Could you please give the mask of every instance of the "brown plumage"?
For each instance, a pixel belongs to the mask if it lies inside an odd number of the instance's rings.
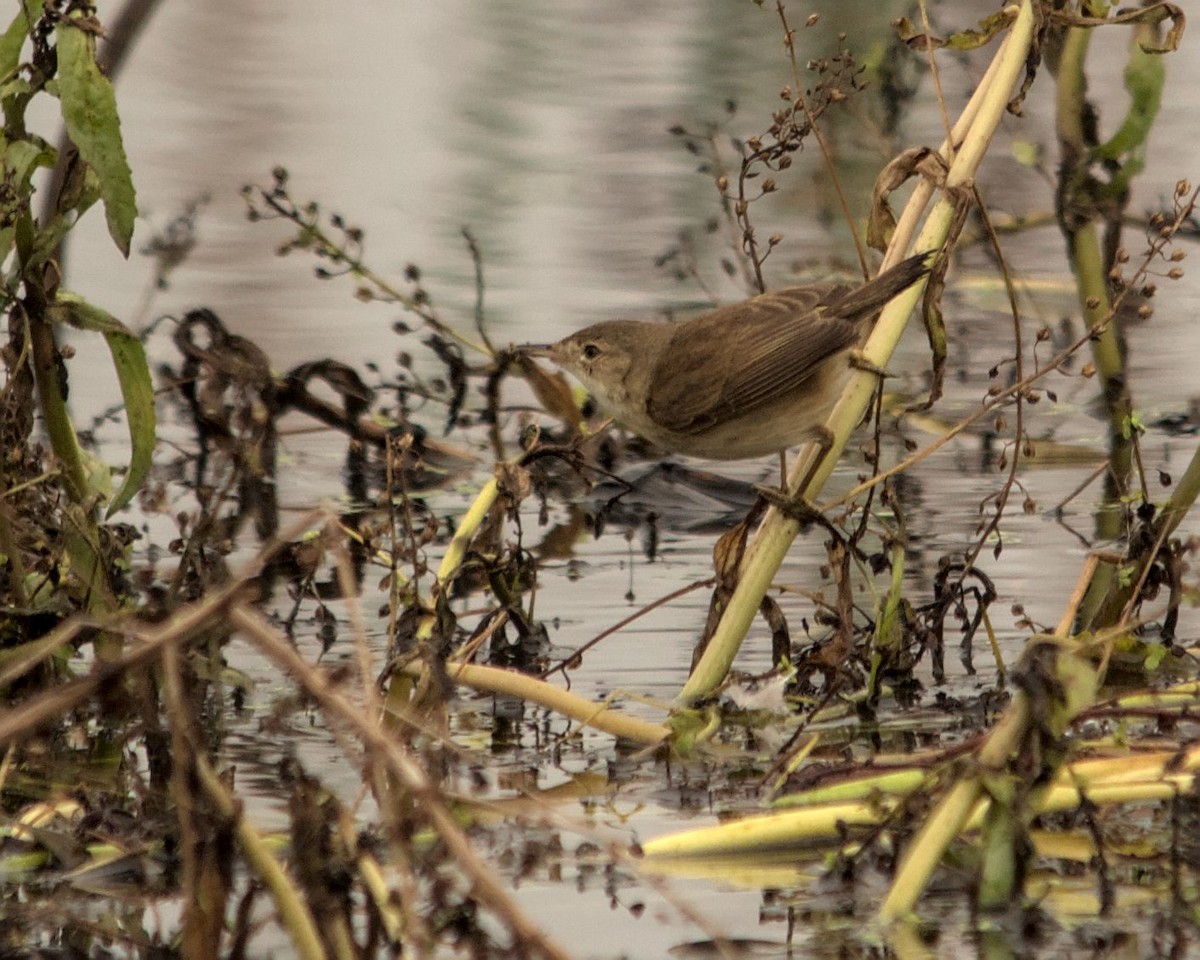
[[[814,284],[783,288],[676,323],[618,320],[594,324],[539,352],[579,379],[609,415],[630,429],[672,452],[721,460],[741,459],[779,451],[822,435],[824,422],[850,372],[848,353],[860,342],[865,322],[875,318],[887,301],[928,273],[927,255],[911,257],[861,286]]]

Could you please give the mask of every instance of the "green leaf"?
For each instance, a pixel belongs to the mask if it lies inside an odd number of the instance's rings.
[[[29,32],[30,23],[23,9],[16,16],[5,32],[0,38],[0,78],[8,78],[16,69],[20,60],[20,53]]]
[[[156,418],[152,380],[142,343],[119,320],[76,295],[60,290],[56,302],[51,309],[52,319],[64,321],[77,328],[100,333],[105,337],[121,387],[131,442],[131,459],[124,482],[108,506],[106,517],[110,517],[129,502],[142,485],[150,469],[156,438]]]
[[[6,178],[16,187],[23,198],[26,194],[29,181],[39,167],[51,168],[56,161],[56,152],[39,137],[31,137],[3,143],[3,164]]]
[[[23,8],[31,30],[33,25],[45,14],[44,4],[44,0],[21,0],[21,4]]]
[[[25,139],[6,142],[0,137],[0,177],[7,186],[7,194],[0,204],[0,222],[6,225],[0,229],[0,264],[6,260],[18,237],[11,224],[22,219],[32,192],[30,181],[39,168],[53,166],[56,154],[41,138],[31,136]],[[10,289],[15,288],[15,281],[25,260],[24,255],[10,267],[12,276],[3,278],[3,285]],[[23,252],[28,253],[32,250],[34,233],[27,233],[22,239],[29,241]]]
[[[143,345],[135,336],[115,334],[105,334],[122,390],[132,447],[131,460],[124,482],[109,506],[106,515],[110,516],[127,504],[142,486],[150,468],[156,440],[156,421],[153,386]]]
[[[63,239],[70,231],[83,213],[100,198],[100,182],[93,169],[75,157],[68,167],[59,201],[63,209],[56,213],[38,230],[32,247],[17,266],[19,270],[22,265],[26,267],[43,264],[53,257]],[[82,176],[77,176],[77,171],[82,171]]]
[[[95,61],[93,36],[70,20],[61,21],[56,27],[59,91],[65,125],[82,158],[98,175],[110,235],[123,254],[128,258],[137,210],[132,175],[125,155],[112,85],[100,71]]]

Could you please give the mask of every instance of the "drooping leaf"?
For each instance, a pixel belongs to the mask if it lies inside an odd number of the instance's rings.
[[[944,38],[922,33],[916,25],[904,16],[893,22],[899,39],[914,50],[923,51],[932,48],[948,47],[955,50],[968,51],[983,46],[1009,27],[1015,18],[1015,14],[1008,10],[1003,10],[979,21],[979,30],[967,29]]]
[[[152,381],[143,345],[119,320],[76,295],[60,290],[52,312],[53,319],[63,321],[78,328],[100,333],[104,336],[111,354],[123,397],[131,444],[131,459],[125,479],[108,506],[107,517],[112,515],[127,504],[142,485],[150,469],[156,438],[156,419]]]
[[[123,147],[115,97],[111,83],[101,72],[95,60],[94,37],[72,18],[60,22],[56,28],[59,89],[62,112],[67,131],[83,159],[98,175],[110,235],[123,254],[128,258],[137,210],[132,176]]]
[[[935,152],[925,147],[909,148],[889,162],[876,179],[868,225],[868,245],[881,251],[887,250],[897,223],[889,205],[888,197],[911,177],[922,176],[941,186],[945,181],[945,176],[948,169],[946,162]]]

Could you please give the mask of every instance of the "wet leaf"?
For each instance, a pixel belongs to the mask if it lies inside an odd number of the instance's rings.
[[[67,131],[83,159],[98,175],[110,235],[124,256],[128,257],[137,209],[132,176],[124,150],[113,87],[95,62],[95,37],[75,23],[76,18],[60,21],[56,29],[59,89],[63,118]]]

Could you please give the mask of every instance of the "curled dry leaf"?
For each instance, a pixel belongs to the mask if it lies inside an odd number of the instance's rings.
[[[926,176],[939,187],[943,185],[948,168],[943,158],[935,151],[927,147],[917,147],[905,151],[891,161],[881,172],[876,181],[873,193],[871,212],[868,223],[867,243],[873,248],[880,251],[886,250],[896,226],[896,220],[888,202],[888,197],[912,176]]]
[[[528,470],[518,465],[509,463],[502,463],[497,469],[497,478],[502,489],[514,504],[519,503],[528,497],[532,492],[532,481]]]
[[[903,17],[894,22],[899,39],[912,49],[918,51],[943,47],[963,51],[972,50],[983,46],[1009,27],[1015,18],[1015,13],[1009,9],[1004,9],[979,21],[979,29],[958,31],[945,38],[923,33],[910,19]]]

